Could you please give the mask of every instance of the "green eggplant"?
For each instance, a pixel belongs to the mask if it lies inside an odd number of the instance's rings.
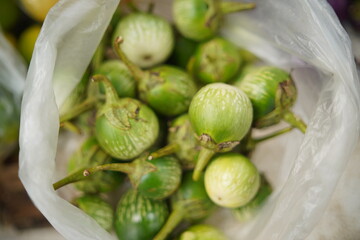
[[[153,200],[145,197],[133,190],[130,190],[123,195],[118,203],[115,215],[115,221],[114,228],[119,240],[151,240],[164,224],[167,218],[169,213],[167,205],[163,200]]]
[[[110,81],[115,89],[119,97],[123,97],[136,98],[136,83],[131,73],[124,63],[118,60],[107,60],[100,65],[95,71],[94,73],[106,76]],[[101,83],[101,91],[104,92],[104,88]]]
[[[242,10],[251,9],[255,7],[255,4],[251,3],[232,2],[217,0],[175,0],[172,9],[174,20],[175,25],[181,34],[186,37],[193,40],[198,41],[203,41],[209,39],[213,37],[217,34],[221,24],[224,15],[229,13],[241,11]]]
[[[198,224],[192,226],[185,231],[180,235],[179,240],[227,240],[228,238],[219,230],[213,226],[206,224]]]
[[[109,203],[108,203],[100,197],[95,195],[85,195],[75,199],[75,202],[80,209],[90,216],[102,227],[107,231],[111,231],[113,227],[114,217],[114,211]]]
[[[252,71],[244,76],[236,85],[240,89],[246,93],[250,99],[254,110],[254,127],[259,128],[267,127],[278,123],[282,120],[284,120],[294,127],[298,128],[301,132],[305,133],[306,129],[306,124],[297,116],[290,109],[296,101],[297,93],[296,86],[289,73],[279,68],[271,66],[264,66]]]
[[[205,188],[207,193],[213,202],[220,206],[228,208],[235,208],[243,206],[248,203],[254,198],[260,186],[260,176],[257,169],[251,161],[246,157],[237,153],[222,153],[213,158],[205,172]]]
[[[202,147],[194,171],[194,180],[198,179],[203,170],[213,155],[217,152],[227,152],[234,148],[247,133],[250,129],[253,117],[253,110],[250,100],[242,90],[230,85],[222,83],[211,83],[200,89],[194,97],[189,108],[189,113],[190,121]]]
[[[134,77],[137,82],[139,98],[159,113],[166,116],[175,116],[187,112],[190,103],[193,96],[197,90],[195,83],[189,74],[177,67],[166,65],[161,65],[145,71],[140,69],[140,68],[130,61],[120,47],[120,43],[127,42],[122,37],[118,37],[115,42],[114,47],[120,58],[128,67],[133,74]]]
[[[194,59],[190,70],[195,78],[206,84],[210,83],[219,82],[229,82],[239,71],[242,63],[242,59],[237,47],[230,42],[220,37],[217,37],[210,40],[199,45],[193,57]]]
[[[98,141],[103,150],[113,157],[122,160],[128,160],[137,157],[154,144],[159,134],[159,124],[157,116],[149,107],[137,100],[132,98],[123,98],[119,99],[115,90],[108,79],[102,75],[96,75],[92,77],[96,81],[104,83],[106,94],[106,102],[98,109],[95,125],[95,134]]]
[[[272,187],[265,177],[262,174],[261,179],[261,184],[259,189],[257,193],[253,199],[248,203],[245,205],[238,208],[236,208],[232,209],[232,213],[238,221],[242,222],[246,222],[250,220],[255,217],[255,216],[261,208],[262,206],[272,193]]]
[[[137,12],[129,14],[120,20],[113,34],[113,42],[118,36],[122,36],[126,41],[121,47],[129,59],[141,68],[149,68],[164,62],[170,55],[173,49],[174,43],[174,34],[170,23],[161,17],[150,13]]]

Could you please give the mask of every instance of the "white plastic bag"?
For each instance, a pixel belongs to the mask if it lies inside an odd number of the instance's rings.
[[[316,226],[329,203],[333,192],[359,139],[360,109],[360,88],[348,37],[337,20],[335,15],[325,1],[317,0],[277,0],[269,1],[253,0],[258,5],[255,10],[227,16],[221,34],[240,46],[246,47],[267,62],[291,70],[299,92],[299,97],[294,110],[308,122],[308,130],[304,136],[296,131],[259,146],[254,156],[255,163],[270,179],[275,186],[275,191],[257,218],[245,225],[239,225],[229,217],[218,225],[224,229],[231,239],[305,239]],[[59,126],[58,108],[79,80],[115,10],[118,0],[61,0],[49,13],[37,42],[27,79],[22,107],[20,151],[20,177],[32,200],[54,227],[67,239],[112,239],[113,237],[97,225],[92,219],[58,196],[52,188],[55,174],[55,160]],[[170,9],[171,1],[159,1],[162,7]],[[228,215],[228,211],[223,211],[218,214]]]

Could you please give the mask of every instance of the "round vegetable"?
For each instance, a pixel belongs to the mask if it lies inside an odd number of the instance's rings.
[[[194,56],[194,60],[191,71],[197,79],[204,83],[223,82],[228,82],[239,70],[242,60],[239,51],[235,45],[228,41],[222,38],[218,37],[210,40],[200,45],[197,50]]]
[[[157,117],[151,109],[136,99],[128,98],[119,99],[114,89],[109,81],[105,76],[97,75],[92,78],[97,81],[101,81],[105,84],[106,98],[106,103],[98,110],[95,128],[96,136],[100,145],[107,153],[116,158],[123,160],[131,159],[138,156],[152,145],[158,137],[159,125]]]
[[[230,208],[234,208],[242,206],[251,201],[258,191],[260,184],[260,176],[255,166],[250,161],[250,160],[242,155],[235,153],[227,153],[216,156],[205,171],[205,188],[211,200],[220,206]]]
[[[115,230],[117,235],[119,239],[130,240],[149,240],[153,239],[154,235],[159,231],[165,222],[168,216],[168,209],[166,204],[164,201],[154,200],[149,199],[137,193],[133,190],[130,190],[122,196],[117,206],[115,214]]]
[[[295,102],[297,94],[295,85],[289,73],[276,67],[266,66],[253,70],[249,73],[240,81],[235,85],[246,93],[250,99],[254,110],[254,126],[260,128],[276,124],[282,119],[286,121],[303,132],[306,132],[306,125],[296,116],[289,110]]]
[[[95,74],[100,74],[105,76],[109,79],[116,91],[119,97],[125,97],[136,98],[136,82],[131,73],[124,63],[118,60],[107,60],[100,65],[98,69],[95,70]],[[101,84],[101,91],[104,92],[103,86]]]
[[[150,154],[149,159],[157,158],[163,156],[175,153],[179,159],[181,164],[184,169],[193,169],[195,165],[200,149],[200,146],[196,138],[190,122],[188,114],[183,114],[172,121],[172,122],[169,128],[168,139],[168,145]]]
[[[82,210],[87,214],[93,218],[98,224],[106,230],[109,231],[111,230],[113,226],[114,216],[114,212],[110,204],[98,196],[94,195],[85,195],[76,199],[75,202],[81,210]]]
[[[238,221],[243,222],[249,221],[251,219],[256,215],[264,203],[268,198],[272,192],[272,188],[270,184],[265,177],[266,176],[261,176],[261,184],[259,190],[255,196],[250,202],[245,205],[238,208],[233,209],[232,212]]]
[[[235,146],[236,146],[249,130],[252,122],[252,106],[250,101],[244,92],[237,88],[223,83],[214,83],[207,85],[198,91],[194,97],[189,108],[189,115],[191,123],[195,132],[199,138],[200,145],[202,146],[194,172],[194,180],[198,179],[202,171],[214,153],[230,151]]]
[[[188,172],[184,174],[182,182],[177,192],[172,196],[171,201],[172,211],[164,226],[162,228],[157,234],[154,238],[154,240],[161,240],[165,239],[172,230],[183,220],[189,221],[191,222],[203,220],[205,218],[211,213],[214,208],[214,203],[210,199],[207,194],[204,187],[204,181],[202,177],[196,182],[192,180],[192,172]]]
[[[166,65],[159,66],[147,71],[143,71],[131,62],[119,46],[119,44],[124,42],[123,38],[119,37],[115,42],[115,48],[122,61],[127,65],[132,72],[138,84],[139,98],[153,108],[154,110],[163,115],[170,116],[175,116],[183,113],[187,111],[191,100],[197,89],[195,84],[189,74],[179,68]]]
[[[80,148],[75,152],[69,160],[68,165],[68,172],[70,175],[78,171],[83,171],[84,168],[88,168],[99,165],[106,164],[113,162],[113,161],[105,152],[101,150],[95,137],[91,137],[84,141],[84,142]],[[102,172],[91,176],[85,181],[80,181],[75,183],[75,187],[79,190],[86,193],[108,192],[113,190],[118,187],[124,178],[123,178],[121,174],[113,172]]]
[[[180,235],[179,240],[227,240],[227,238],[224,234],[214,227],[210,225],[204,224],[200,224],[196,225],[193,225]]]
[[[216,35],[220,26],[223,15],[229,13],[254,8],[255,5],[251,3],[227,2],[223,2],[219,0],[175,0],[173,4],[173,11],[174,21],[177,28],[181,34],[190,39],[198,41],[202,41],[210,38]]]
[[[174,42],[173,30],[169,22],[162,18],[153,14],[136,12],[137,13],[132,13],[123,18],[118,24],[115,30],[113,39],[119,36],[125,37],[126,41],[121,47],[130,60],[142,68],[148,68],[163,62],[169,57],[173,48]]]

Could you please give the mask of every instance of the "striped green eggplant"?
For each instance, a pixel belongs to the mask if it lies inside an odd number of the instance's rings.
[[[102,75],[95,75],[92,79],[104,83],[106,94],[106,101],[104,105],[102,105],[98,111],[95,126],[95,134],[98,141],[103,150],[115,158],[122,160],[126,160],[134,158],[138,156],[155,143],[159,133],[159,123],[156,114],[148,107],[136,99],[128,98],[123,98],[119,99],[115,90],[108,79]]]
[[[193,96],[196,92],[197,88],[194,81],[189,74],[177,67],[166,65],[162,65],[146,70],[142,70],[128,59],[127,57],[120,47],[127,40],[120,37],[116,39],[114,46],[115,50],[121,59],[128,67],[133,74],[134,77],[137,82],[139,98],[146,103],[156,111],[162,115],[169,116],[175,116],[186,112]]]
[[[258,128],[267,127],[278,123],[282,120],[284,120],[304,133],[306,130],[306,124],[297,116],[290,109],[296,101],[297,93],[296,86],[289,73],[279,68],[271,66],[265,66],[253,70],[244,76],[241,81],[236,82],[236,86],[247,94],[252,103],[254,111],[254,126]]]
[[[118,203],[115,215],[115,221],[114,228],[119,240],[151,240],[161,228],[164,224],[167,218],[169,213],[167,205],[163,200],[153,200],[145,197],[133,190],[130,190],[123,195]]]
[[[226,14],[243,10],[255,8],[255,4],[251,3],[232,2],[217,0],[175,0],[172,9],[175,25],[181,34],[190,39],[198,41],[203,41],[213,37],[216,35],[220,27],[223,16]]]
[[[251,127],[253,116],[253,110],[250,100],[242,90],[230,85],[222,83],[211,83],[200,89],[194,97],[189,108],[189,115],[192,126],[199,140],[201,146],[202,146],[194,172],[194,180],[198,179],[202,171],[206,166],[211,157],[217,152],[224,152],[229,151],[234,147],[239,144],[240,140],[244,137]]]
[[[93,218],[97,223],[107,231],[111,231],[113,227],[114,217],[114,211],[111,205],[103,199],[100,197],[96,195],[85,195],[75,199],[75,204],[82,210],[87,214]]]

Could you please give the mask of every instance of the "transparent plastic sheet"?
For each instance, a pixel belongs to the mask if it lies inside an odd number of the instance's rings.
[[[24,89],[26,72],[27,70],[24,61],[19,54],[5,37],[0,26],[0,85],[4,87],[16,97],[16,101],[20,104],[21,97]]]
[[[229,217],[219,222],[219,216],[229,216],[229,211],[221,211],[211,220],[225,230],[230,239],[305,239],[316,227],[327,207],[337,184],[344,173],[346,165],[359,141],[360,107],[360,86],[351,51],[351,44],[335,15],[325,1],[303,0],[282,0],[266,1],[256,0],[256,10],[227,16],[221,34],[235,43],[252,51],[266,62],[291,70],[299,92],[299,97],[294,110],[309,123],[307,133],[303,135],[296,131],[260,145],[254,155],[254,161],[258,167],[268,175],[275,188],[275,192],[257,217],[247,224],[240,225]],[[82,75],[115,9],[117,1],[96,0],[80,0],[76,1],[64,0],[55,6],[47,18],[37,43],[27,80],[22,108],[21,130],[20,177],[34,203],[57,230],[68,239],[113,239],[110,235],[103,230],[91,219],[56,194],[52,189],[55,173],[55,159],[59,127],[58,116],[58,108]],[[170,9],[171,1],[159,1],[163,8]]]

